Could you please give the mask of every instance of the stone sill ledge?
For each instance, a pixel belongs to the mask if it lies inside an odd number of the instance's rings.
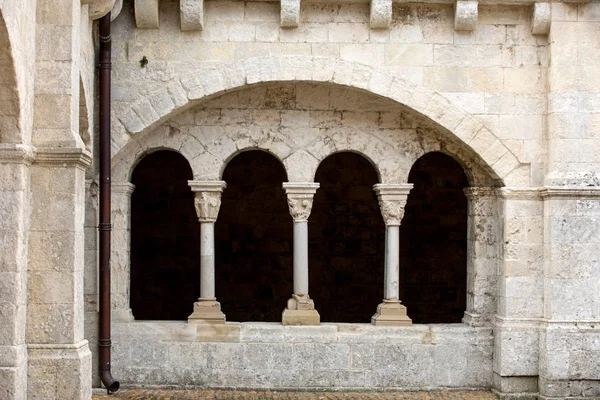
[[[175,321],[133,321],[113,323],[113,334],[115,339],[135,336],[141,340],[147,339],[168,342],[221,342],[304,343],[330,343],[334,342],[371,343],[388,343],[401,342],[405,344],[429,344],[433,345],[456,340],[470,342],[475,339],[492,340],[492,327],[472,327],[462,323],[450,324],[435,324],[398,327],[385,327],[366,324],[325,323],[318,326],[284,326],[279,323],[251,322],[218,324],[191,323]]]

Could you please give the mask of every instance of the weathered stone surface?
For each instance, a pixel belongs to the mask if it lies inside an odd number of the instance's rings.
[[[279,324],[244,323],[237,325],[240,335],[234,342],[222,343],[216,333],[211,343],[202,343],[202,347],[192,338],[185,338],[179,328],[184,324],[152,322],[134,322],[115,325],[115,360],[120,360],[115,368],[124,383],[138,385],[159,380],[165,384],[199,384],[199,376],[205,376],[202,381],[209,386],[219,387],[234,378],[238,388],[315,388],[332,387],[338,389],[358,387],[378,389],[394,387],[417,387],[427,381],[446,387],[485,387],[491,385],[491,353],[492,341],[491,330],[487,328],[470,328],[463,325],[426,325],[407,327],[379,327],[363,324],[328,324],[312,327],[283,326]],[[393,366],[408,363],[419,367],[399,376]],[[153,362],[162,362],[161,377],[157,376]],[[202,372],[198,376],[180,372],[195,370]]]

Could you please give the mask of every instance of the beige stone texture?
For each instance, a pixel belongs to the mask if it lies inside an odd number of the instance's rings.
[[[599,301],[597,292],[600,219],[597,206],[600,181],[600,3],[593,1],[491,1],[395,2],[375,0],[359,2],[147,0],[0,0],[0,399],[89,399],[92,377],[90,347],[95,351],[97,326],[96,199],[97,172],[96,61],[93,19],[113,8],[112,143],[113,165],[113,315],[117,330],[114,362],[124,382],[146,384],[259,385],[278,388],[292,364],[295,387],[307,388],[490,387],[508,396],[553,399],[598,397]],[[130,175],[136,162],[147,152],[165,148],[180,152],[192,166],[195,180],[219,181],[227,162],[242,150],[265,149],[282,161],[290,181],[311,182],[321,161],[335,152],[354,151],[371,160],[383,184],[406,182],[411,166],[421,155],[438,150],[455,157],[468,175],[467,306],[462,324],[386,328],[366,325],[309,327],[215,323],[146,323],[134,321],[129,306]],[[378,321],[404,321],[405,309],[381,306]],[[289,308],[287,321],[315,321],[318,312]],[[182,353],[194,354],[194,365],[206,369],[203,382]],[[408,362],[415,367],[400,375],[394,367]],[[160,377],[156,372],[157,361],[168,365]],[[237,365],[260,371],[260,379]],[[282,365],[283,356],[297,357]]]

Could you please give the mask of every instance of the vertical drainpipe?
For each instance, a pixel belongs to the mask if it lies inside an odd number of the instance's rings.
[[[100,93],[99,108],[99,130],[100,134],[99,147],[100,170],[99,215],[99,262],[100,266],[99,293],[99,371],[101,380],[109,394],[118,391],[120,384],[112,377],[111,370],[111,272],[110,268],[111,238],[111,106],[111,12],[99,19],[99,89]]]

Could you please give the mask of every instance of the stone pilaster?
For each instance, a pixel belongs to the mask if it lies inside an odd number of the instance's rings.
[[[598,396],[598,380],[600,376],[599,356],[600,348],[600,293],[598,289],[600,278],[600,213],[600,187],[557,187],[544,187],[540,191],[543,200],[544,218],[544,235],[543,242],[545,257],[543,273],[543,320],[540,325],[539,368],[539,399],[594,398]]]
[[[501,197],[499,212],[499,219],[503,226],[500,253],[502,257],[498,265],[497,300],[497,309],[494,325],[494,333],[493,388],[501,397],[508,398],[514,397],[535,399],[538,385],[539,363],[539,324],[543,314],[544,293],[543,214],[543,205],[538,188],[505,188],[498,189]]]
[[[467,252],[467,307],[463,322],[472,326],[482,326],[492,324],[496,310],[496,286],[498,278],[497,273],[501,247],[502,233],[501,229],[502,225],[499,220],[499,203],[500,195],[498,189],[491,187],[469,187],[464,190],[468,203]]]
[[[31,173],[32,208],[29,243],[27,337],[29,363],[28,370],[28,397],[43,399],[65,398],[74,399],[89,399],[91,395],[91,354],[87,342],[84,338],[84,229],[85,199],[85,171],[91,160],[90,154],[84,150],[75,148],[39,149]]]
[[[225,315],[221,312],[220,303],[216,301],[215,286],[215,271],[214,224],[217,219],[221,203],[221,196],[222,192],[226,187],[226,183],[222,181],[188,181],[189,185],[195,193],[195,209],[201,225],[200,262],[201,267],[200,288],[200,296],[198,300],[194,305],[194,311],[188,318],[188,322],[206,322],[216,324],[221,324],[225,323]]]
[[[282,184],[287,196],[289,211],[294,221],[293,280],[294,293],[288,301],[287,308],[283,311],[282,320],[283,325],[320,325],[320,315],[315,309],[313,300],[309,298],[308,257],[308,221],[312,208],[314,195],[319,187],[319,183],[307,182],[287,182]]]
[[[111,281],[112,320],[118,322],[127,322],[135,320],[130,306],[130,286],[131,222],[131,199],[135,186],[128,182],[112,182],[111,187],[112,224],[111,241],[111,265],[112,283]]]
[[[26,398],[27,388],[27,351],[25,342],[27,295],[27,239],[29,227],[30,201],[30,166],[34,156],[33,149],[29,146],[6,144],[0,144],[0,205],[0,285],[0,398],[13,400],[22,400]]]
[[[399,243],[399,228],[404,214],[404,210],[408,195],[413,186],[412,184],[376,184],[373,188],[377,194],[381,211],[386,227],[386,231],[384,285],[384,298],[382,303],[378,305],[376,314],[372,318],[373,325],[394,326],[412,325],[412,321],[407,315],[407,308],[399,301],[399,264],[400,260]]]

